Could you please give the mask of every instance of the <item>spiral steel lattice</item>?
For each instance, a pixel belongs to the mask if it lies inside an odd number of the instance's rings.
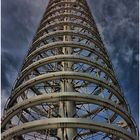
[[[11,95],[6,105],[2,123],[2,140],[69,140],[110,140],[108,139],[117,140],[137,140],[136,136],[137,134],[135,125],[129,112],[128,106],[123,96],[113,71],[111,63],[102,42],[98,31],[87,4],[86,0],[50,0],[48,6],[34,38],[16,82]]]

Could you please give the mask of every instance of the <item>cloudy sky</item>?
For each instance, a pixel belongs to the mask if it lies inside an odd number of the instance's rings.
[[[108,51],[110,57],[112,61],[116,75],[126,98],[130,106],[132,114],[138,125],[138,90],[139,86],[138,81],[138,60],[139,62],[138,46],[138,0],[87,0],[89,4],[92,13],[95,19],[98,28],[105,46]],[[2,70],[1,74],[2,90],[2,103],[1,105],[3,109],[5,101],[9,95],[15,80],[22,64],[27,51],[28,50],[34,34],[40,21],[48,2],[48,0],[2,0],[2,18],[1,16],[2,24],[2,49],[1,53],[2,57]]]

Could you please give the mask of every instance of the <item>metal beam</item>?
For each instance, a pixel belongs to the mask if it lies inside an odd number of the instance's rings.
[[[66,79],[70,79],[75,80],[73,79],[83,80],[99,85],[100,85],[105,88],[106,88],[116,96],[120,101],[120,102],[124,103],[125,107],[127,107],[127,104],[126,106],[125,101],[122,95],[121,95],[119,90],[115,85],[107,83],[106,81],[101,80],[94,77],[91,77],[91,75],[84,73],[70,71],[66,71],[64,72],[54,72],[46,74],[43,74],[39,76],[36,76],[36,77],[29,80],[22,84],[14,90],[12,96],[11,95],[11,100],[9,101],[8,106],[11,106],[17,97],[21,95],[24,91],[32,86],[36,85],[37,84],[51,80]]]
[[[26,123],[25,124],[14,127],[2,133],[2,140],[9,140],[18,134],[19,135],[20,135],[31,132],[41,130],[47,129],[62,128],[81,128],[93,130],[100,131],[107,133],[112,134],[121,138],[125,140],[137,140],[137,138],[129,132],[128,132],[124,129],[119,127],[104,123],[96,122],[91,120],[78,118],[50,118],[52,119],[47,119],[34,121]]]
[[[100,105],[100,106],[108,108],[124,118],[128,123],[132,125],[132,129],[136,128],[135,127],[132,120],[129,118],[131,118],[127,111],[119,105],[115,104],[114,102],[107,99],[105,99],[95,95],[89,95],[85,93],[81,94],[83,93],[67,92],[61,93],[61,92],[59,93],[54,93],[46,95],[41,95],[34,97],[33,97],[30,99],[25,100],[25,101],[18,104],[17,104],[10,109],[8,111],[6,115],[7,116],[2,122],[2,127],[4,127],[8,121],[9,120],[15,115],[22,110],[23,110],[30,107],[44,103],[58,102],[61,101],[69,101],[82,102],[94,104]]]

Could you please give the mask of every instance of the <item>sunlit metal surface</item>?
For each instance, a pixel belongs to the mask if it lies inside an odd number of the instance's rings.
[[[117,81],[110,61],[101,39],[95,23],[93,19],[86,1],[84,0],[50,0],[50,1],[42,19],[31,46],[25,59],[23,65],[9,99],[5,107],[5,111],[2,120],[2,140],[137,140],[137,129],[131,117],[127,104]]]

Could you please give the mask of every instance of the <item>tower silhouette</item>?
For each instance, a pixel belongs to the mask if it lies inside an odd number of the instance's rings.
[[[137,140],[137,132],[136,127],[131,117],[127,103],[122,93],[114,73],[113,68],[102,41],[94,20],[91,14],[88,6],[86,0],[50,0],[47,8],[40,23],[40,24],[24,62],[11,94],[6,104],[4,115],[2,119],[2,140],[94,140]]]

